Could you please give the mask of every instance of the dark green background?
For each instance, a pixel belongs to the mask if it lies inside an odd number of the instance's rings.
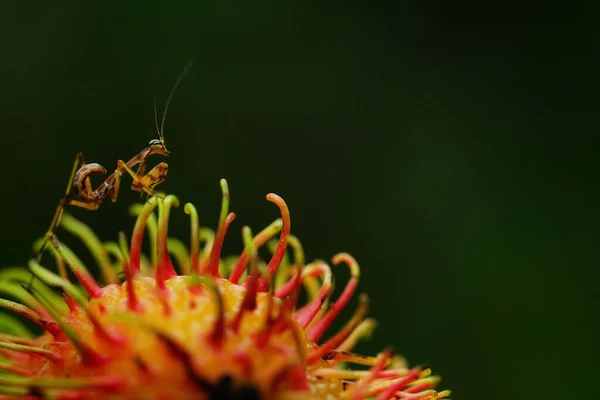
[[[361,289],[371,294],[373,315],[381,321],[373,341],[361,347],[368,353],[392,344],[414,364],[426,363],[444,378],[440,387],[453,389],[455,399],[567,399],[597,397],[597,353],[593,335],[598,321],[599,187],[597,183],[598,125],[598,6],[573,2],[567,7],[507,1],[496,4],[471,1],[310,2],[292,1],[18,1],[4,1],[0,9],[0,124],[2,142],[1,251],[3,265],[25,264],[31,256],[30,243],[44,233],[78,151],[112,170],[119,158],[129,159],[155,137],[152,106],[157,72],[160,76],[156,92],[162,103],[183,66],[192,59],[195,64],[176,94],[166,122],[166,142],[172,153],[168,180],[160,188],[198,206],[202,225],[216,226],[220,200],[219,177],[228,178],[237,219],[228,236],[227,252],[240,251],[239,229],[248,223],[256,232],[278,216],[277,208],[263,199],[272,190],[285,198],[292,212],[292,232],[302,240],[309,259],[328,258],[342,249],[355,255],[362,267]],[[115,238],[119,229],[131,230],[134,220],[127,215],[128,206],[140,198],[125,187],[116,205],[108,202],[96,213],[72,209],[106,240]],[[187,240],[187,223],[181,209],[175,213],[172,232]],[[340,269],[338,284],[348,273]]]

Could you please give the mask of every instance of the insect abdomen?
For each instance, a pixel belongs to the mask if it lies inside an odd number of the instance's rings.
[[[105,197],[108,187],[104,185],[95,191],[89,192],[85,186],[84,181],[92,174],[106,174],[106,169],[98,163],[91,163],[83,166],[78,170],[74,178],[73,186],[76,191],[77,195],[81,200],[89,203],[93,203]]]

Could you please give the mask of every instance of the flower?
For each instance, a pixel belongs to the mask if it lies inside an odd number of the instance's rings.
[[[350,277],[339,297],[332,301],[332,270],[326,262],[318,260],[306,265],[299,240],[290,235],[290,214],[285,201],[273,193],[266,198],[280,209],[281,217],[254,236],[248,226],[241,229],[245,247],[240,256],[221,259],[221,250],[225,235],[236,214],[229,213],[229,193],[226,181],[221,180],[223,199],[217,232],[200,228],[195,207],[190,202],[183,207],[191,222],[190,251],[182,241],[168,237],[169,214],[179,203],[176,196],[152,197],[143,205],[134,205],[131,212],[138,216],[129,245],[125,233],[120,233],[118,242],[101,243],[91,229],[68,214],[64,215],[61,227],[82,239],[96,259],[103,286],[75,254],[53,234],[46,250],[52,254],[56,264],[55,273],[32,260],[27,269],[9,268],[0,271],[0,290],[13,300],[1,299],[0,306],[35,324],[43,331],[36,336],[23,322],[12,316],[2,315],[0,354],[4,360],[0,364],[0,398],[113,399],[356,399],[439,399],[449,397],[449,391],[434,390],[439,378],[423,367],[408,368],[400,357],[388,349],[371,358],[350,352],[358,341],[372,332],[376,323],[367,317],[368,297],[361,294],[355,313],[342,328],[324,340],[325,333],[354,295],[360,276],[359,265],[347,252],[335,255],[331,262],[349,267]],[[268,263],[259,259],[257,248],[270,243],[274,251]],[[150,258],[141,253],[146,230],[149,236]],[[352,370],[349,365],[363,366]]]

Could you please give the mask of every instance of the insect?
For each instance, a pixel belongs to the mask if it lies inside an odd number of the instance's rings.
[[[163,113],[160,128],[156,110],[156,96],[154,100],[154,107],[155,123],[158,135],[158,139],[151,140],[146,148],[128,161],[118,160],[116,170],[110,175],[94,191],[91,185],[90,174],[106,174],[107,170],[98,163],[86,163],[81,152],[76,157],[64,197],[60,200],[41,246],[38,251],[36,257],[39,264],[44,250],[51,235],[60,224],[65,206],[74,206],[96,211],[107,197],[111,198],[112,202],[116,202],[120,186],[122,174],[127,173],[133,178],[131,189],[142,194],[154,195],[154,188],[165,180],[168,170],[168,163],[161,162],[146,173],[146,161],[149,156],[156,154],[166,156],[170,154],[165,145],[164,136],[164,125],[167,111],[172,98],[181,81],[191,66],[190,61],[180,74],[167,99]],[[72,187],[75,191],[78,199],[73,199],[69,197]],[[132,169],[137,165],[139,165],[136,171]]]

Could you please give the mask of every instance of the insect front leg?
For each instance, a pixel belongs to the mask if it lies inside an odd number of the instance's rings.
[[[139,180],[139,186],[143,185],[147,190],[153,191],[156,186],[164,181],[168,172],[168,164],[163,162],[162,162],[157,165]],[[140,191],[141,188],[137,187],[132,187],[132,189]]]
[[[120,162],[120,166],[132,176],[133,182],[131,187],[132,189],[141,193],[145,193],[150,196],[156,195],[153,190],[155,186],[165,180],[169,166],[164,162],[157,165],[146,174],[142,176],[141,175],[145,170],[145,162],[142,162],[137,172],[135,172],[121,161]]]
[[[118,195],[122,173],[121,171],[122,171],[124,163],[120,160],[118,162],[117,169],[114,173],[114,181],[109,191],[111,199],[112,202],[116,202]]]
[[[145,174],[146,167],[147,165],[145,160],[140,163],[140,164],[137,170],[136,175],[136,179],[133,180],[131,187],[132,190],[140,192],[140,196],[143,196],[145,192],[141,189],[141,183],[140,183],[143,178]]]
[[[137,173],[127,166],[126,163],[119,159],[118,164],[117,173],[116,177],[114,193],[114,197],[113,201],[115,201],[116,197],[120,184],[120,180],[122,171],[126,171],[133,179],[132,188],[137,184],[139,184],[142,191],[147,193],[149,195],[154,195],[151,191],[146,188],[146,185],[143,185],[140,178]],[[142,161],[140,168],[145,164],[145,161]],[[145,168],[144,165],[142,172]]]
[[[147,179],[145,177],[146,164],[144,160],[140,165],[137,171],[136,175],[137,179],[133,180],[131,187],[132,190],[140,193],[140,197],[144,197],[145,194],[148,201],[150,197],[153,196],[163,199],[163,196],[154,192],[154,186],[160,182],[153,184],[146,184]],[[152,175],[152,170],[148,173]]]

